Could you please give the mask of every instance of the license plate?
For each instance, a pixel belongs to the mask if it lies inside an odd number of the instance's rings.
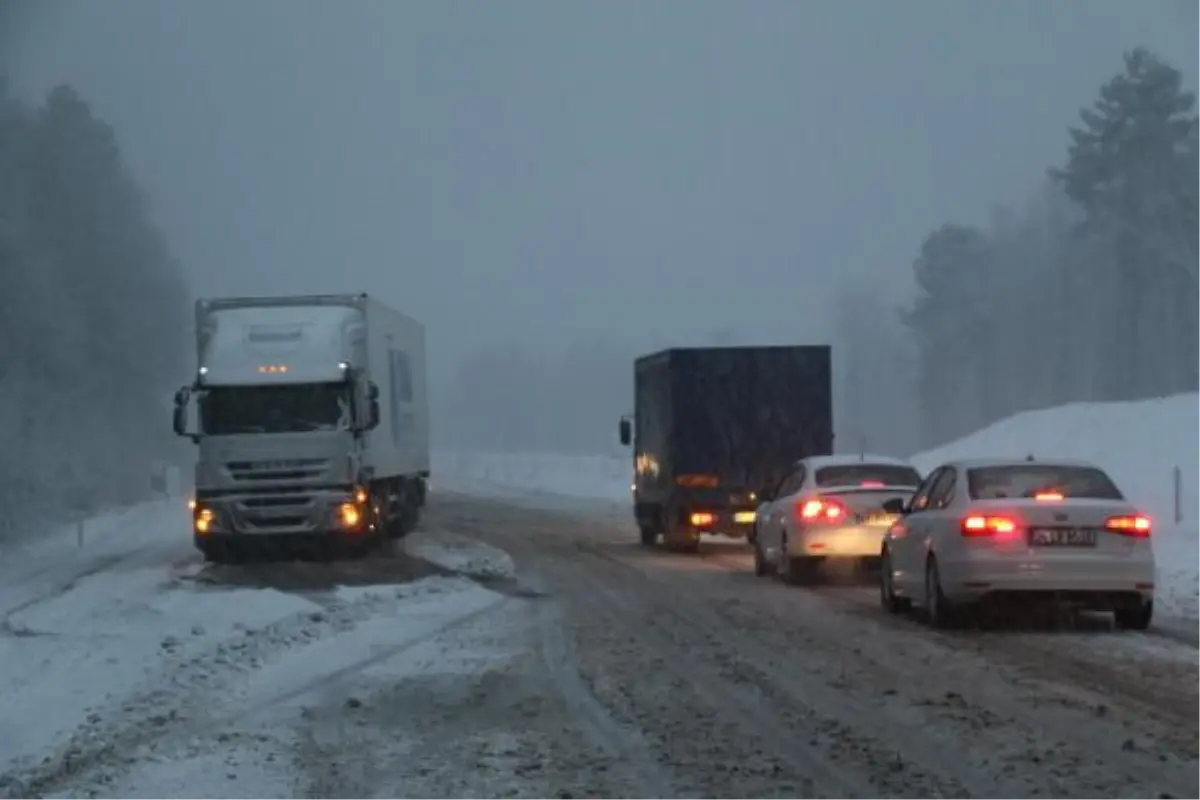
[[[897,516],[893,514],[881,514],[877,513],[868,515],[866,519],[866,524],[873,526],[889,526],[896,521]]]
[[[745,511],[741,512],[735,512],[734,519],[735,523],[753,523],[756,518],[756,512],[752,511]]]
[[[1078,528],[1030,528],[1030,544],[1034,546],[1092,547],[1096,546],[1097,538],[1096,529]]]

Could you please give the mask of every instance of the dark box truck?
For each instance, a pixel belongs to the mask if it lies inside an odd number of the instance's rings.
[[[643,545],[654,545],[660,536],[672,549],[695,550],[701,533],[716,533],[743,539],[752,529],[760,494],[800,458],[833,453],[831,356],[829,346],[675,348],[648,355],[635,360],[634,415],[620,420],[621,443],[634,445],[634,510]]]

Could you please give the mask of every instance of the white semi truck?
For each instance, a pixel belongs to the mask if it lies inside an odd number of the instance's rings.
[[[424,328],[420,323],[365,294],[254,298],[199,299],[195,307],[197,369],[194,381],[175,394],[174,430],[197,444],[192,520],[195,545],[211,561],[233,561],[254,553],[273,554],[300,546],[314,548],[319,557],[364,554],[384,539],[403,536],[414,528],[425,499],[430,467]]]

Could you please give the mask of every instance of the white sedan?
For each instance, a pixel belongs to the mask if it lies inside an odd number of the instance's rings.
[[[1155,572],[1150,519],[1127,501],[1108,474],[1093,464],[1078,461],[1002,460],[952,461],[930,472],[909,502],[893,501],[887,508],[903,516],[887,531],[881,555],[880,590],[883,607],[896,614],[918,604],[931,624],[940,628],[963,622],[980,602],[1042,598],[1090,610],[1111,611],[1119,628],[1145,630],[1152,619]]]
[[[816,565],[828,560],[876,561],[884,534],[899,515],[883,509],[887,500],[906,500],[916,489],[921,480],[919,472],[905,461],[887,456],[859,456],[819,456],[798,461],[783,479],[767,493],[766,501],[759,508],[752,537],[756,574],[761,576],[773,572],[794,583],[816,576]]]

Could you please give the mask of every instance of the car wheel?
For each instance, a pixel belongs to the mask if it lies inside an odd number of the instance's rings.
[[[1119,608],[1114,610],[1114,621],[1117,628],[1124,630],[1144,631],[1149,628],[1153,615],[1153,600]]]
[[[911,599],[906,597],[900,597],[895,594],[889,551],[884,550],[881,557],[880,568],[880,590],[881,604],[884,610],[892,614],[900,614],[908,612],[911,608]]]
[[[942,591],[936,559],[931,555],[926,564],[924,608],[925,617],[930,626],[934,628],[943,629],[958,627],[962,621],[961,609],[955,607],[947,599]]]
[[[652,527],[645,524],[639,525],[640,541],[641,545],[647,547],[654,547],[657,542],[658,535],[656,530]]]
[[[769,571],[769,566],[762,552],[759,538],[755,536],[752,544],[754,564],[754,572],[756,576],[761,577],[765,576]]]
[[[785,582],[791,585],[806,585],[812,582],[815,572],[815,565],[812,559],[804,557],[791,557],[789,549],[787,536],[785,532],[781,538],[779,558],[777,564],[778,573]]]

